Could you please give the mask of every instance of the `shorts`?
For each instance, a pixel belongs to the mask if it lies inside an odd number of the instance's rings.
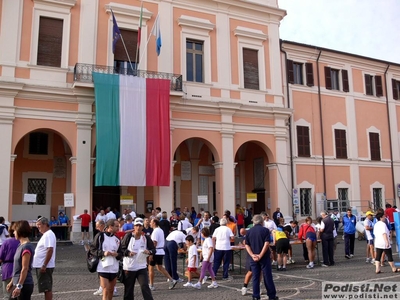
[[[395,231],[395,223],[390,223],[390,227],[392,231]]]
[[[45,273],[41,273],[40,271],[41,269],[40,268],[36,268],[37,282],[38,280],[37,286],[38,284],[38,289],[39,293],[42,293],[52,291],[53,280],[52,276],[54,268],[46,268],[46,272]]]
[[[163,264],[163,261],[164,255],[155,255],[154,254],[153,259],[154,260],[150,261],[149,265],[150,263],[150,266],[161,265]]]
[[[307,232],[306,235],[306,239],[308,239],[312,241],[313,242],[317,241],[317,237],[315,232]]]
[[[98,274],[99,276],[109,280],[109,281],[113,281],[116,277],[117,279],[117,275],[119,274],[115,273],[111,273],[99,272]]]
[[[89,226],[81,226],[81,232],[89,232]]]
[[[277,241],[276,242],[276,252],[279,254],[288,254],[288,252],[290,245],[289,239],[285,238],[282,238]]]
[[[197,272],[197,268],[188,267],[187,270],[190,272]]]
[[[367,245],[374,245],[374,241],[372,238],[371,240],[367,240]]]

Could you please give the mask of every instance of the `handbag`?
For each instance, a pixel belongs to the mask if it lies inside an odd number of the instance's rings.
[[[119,263],[119,269],[117,275],[117,279],[120,283],[124,283],[125,277],[125,271],[123,269],[123,263],[121,260]]]
[[[93,273],[97,271],[97,267],[99,263],[99,257],[95,256],[90,253],[90,251],[87,251],[87,260],[86,258],[87,263],[87,267],[89,271],[89,272]]]
[[[88,251],[87,252],[86,261],[89,272],[93,273],[97,271],[97,267],[99,263],[99,257],[95,255],[91,255],[90,250]],[[104,237],[101,233],[99,236],[99,249],[103,248],[102,247],[102,244],[104,240]]]

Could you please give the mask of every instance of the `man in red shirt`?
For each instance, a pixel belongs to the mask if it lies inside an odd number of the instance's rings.
[[[77,219],[81,219],[81,230],[82,236],[81,245],[84,245],[85,237],[86,236],[87,243],[89,243],[89,225],[91,220],[91,216],[88,214],[88,210],[86,209],[85,208],[84,213],[77,217]]]
[[[390,223],[391,231],[391,232],[392,237],[395,230],[394,219],[393,213],[397,212],[396,211],[396,209],[391,206],[392,205],[387,203],[385,207],[386,207],[385,212],[385,214],[388,218]]]

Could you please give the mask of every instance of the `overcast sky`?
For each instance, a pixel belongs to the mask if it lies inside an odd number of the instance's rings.
[[[280,39],[287,40],[332,49],[359,55],[380,59],[391,62],[400,63],[400,0],[278,0],[279,7],[286,10],[287,14],[280,25]]]

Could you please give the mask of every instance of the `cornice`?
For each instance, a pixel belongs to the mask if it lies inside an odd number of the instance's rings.
[[[268,36],[268,35],[264,33],[260,30],[253,29],[247,28],[241,26],[237,26],[233,31],[235,36],[246,37],[246,38],[257,39],[264,41],[267,40]]]
[[[78,0],[33,0],[35,4],[36,3],[49,5],[60,6],[65,6],[71,8],[75,6],[77,1]]]
[[[105,5],[105,9],[107,13],[111,13],[111,9],[115,14],[125,15],[126,16],[140,18],[141,8],[140,6],[136,6],[120,4],[121,3],[109,2],[111,3]],[[145,22],[149,20],[150,20],[153,15],[153,13],[145,8],[143,6],[143,13],[142,17]]]
[[[64,88],[45,86],[29,85],[25,85],[22,90],[18,93],[17,97],[19,98],[33,100],[40,100],[61,102],[65,102],[72,103],[77,101],[73,93],[71,88]]]
[[[15,98],[22,89],[23,89],[24,85],[23,83],[11,82],[4,81],[0,81],[0,95],[2,96],[11,97]]]
[[[211,31],[215,28],[215,24],[212,24],[209,20],[183,15],[178,19],[178,25],[182,27],[190,27],[207,31]]]

